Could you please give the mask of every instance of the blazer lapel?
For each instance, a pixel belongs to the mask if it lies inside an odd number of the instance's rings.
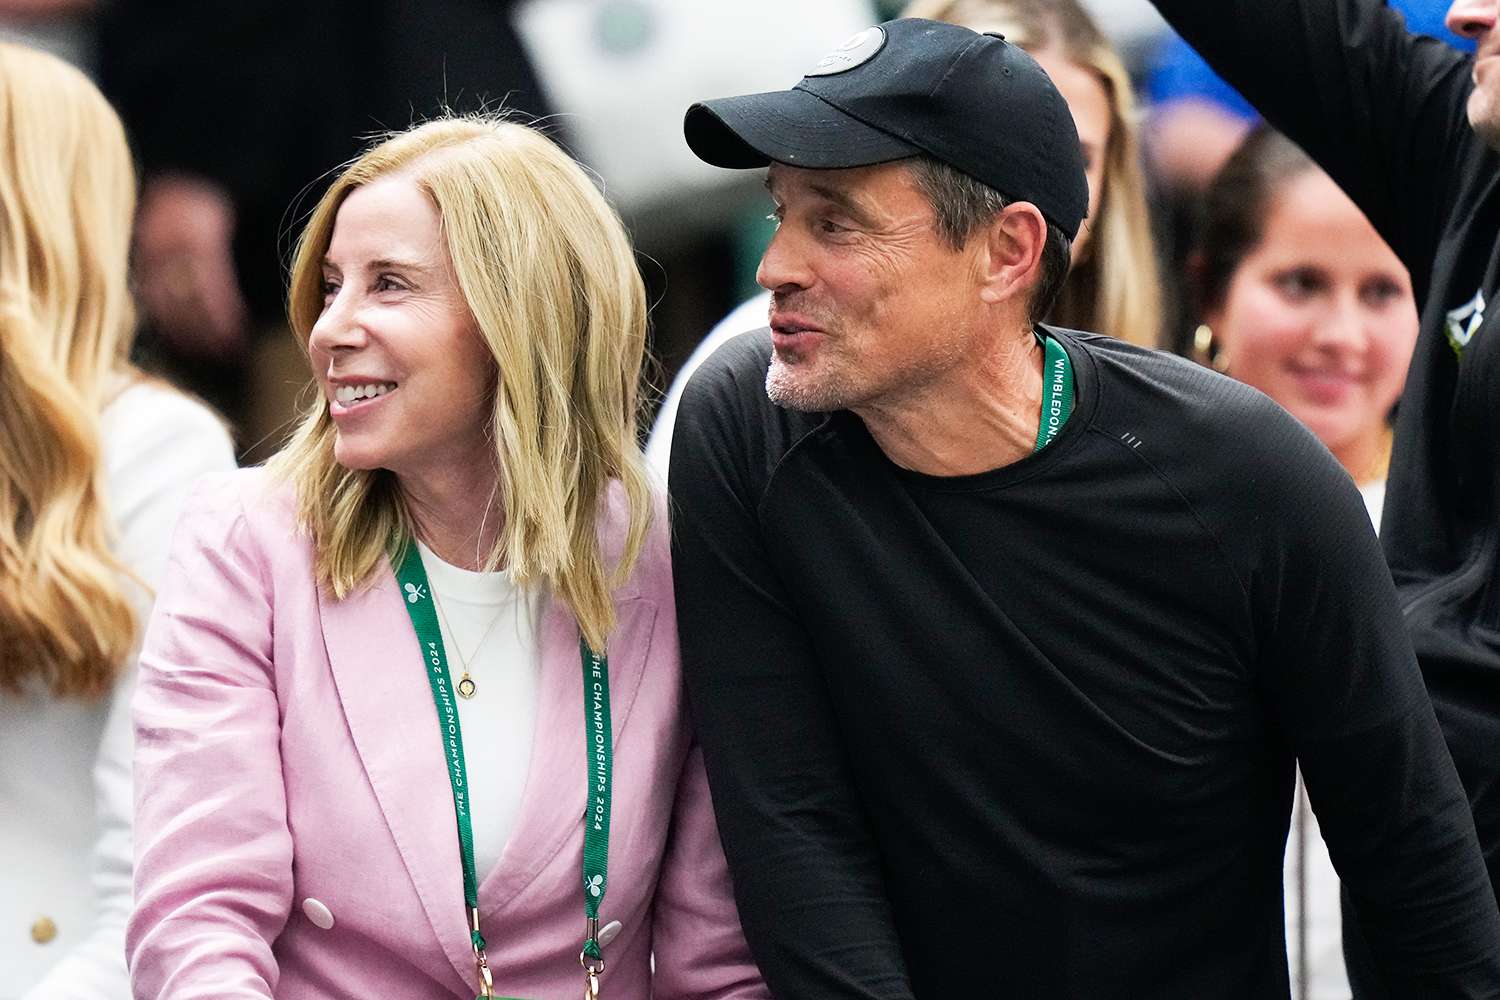
[[[319,588],[319,603],[328,660],[357,752],[434,934],[462,981],[472,988],[476,977],[465,917],[461,864],[451,786],[441,750],[438,720],[419,645],[393,573],[387,566],[374,583],[339,602]]]
[[[529,885],[572,837],[581,835],[586,795],[586,768],[583,679],[578,629],[570,611],[561,600],[548,598],[541,631],[542,674],[535,734],[520,812],[500,862],[481,886],[481,918],[492,918]],[[656,615],[654,603],[628,594],[616,593],[619,624],[610,639],[609,662],[612,728],[616,748],[620,748],[648,662]],[[577,890],[580,928],[582,924],[582,873],[580,868]]]

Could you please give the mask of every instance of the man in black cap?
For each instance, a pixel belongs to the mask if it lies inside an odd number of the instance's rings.
[[[728,167],[765,166],[779,226],[758,274],[773,294],[770,328],[732,341],[698,371],[682,400],[671,463],[677,597],[684,667],[747,936],[776,995],[789,998],[1118,997],[1288,997],[1280,867],[1297,760],[1325,833],[1400,996],[1500,997],[1500,923],[1466,804],[1403,632],[1396,600],[1357,492],[1331,457],[1300,425],[1256,392],[1182,360],[1038,323],[1067,273],[1067,249],[1084,216],[1087,186],[1069,109],[1033,60],[1002,39],[932,22],[901,19],[863,32],[825,59],[791,91],[703,102],[687,112],[686,139],[702,159]]]

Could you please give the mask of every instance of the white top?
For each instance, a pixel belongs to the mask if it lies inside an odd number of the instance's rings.
[[[1387,482],[1385,477],[1358,487],[1365,503],[1374,528],[1378,534],[1380,528],[1383,511],[1383,501]]]
[[[131,729],[127,699],[134,667],[133,660],[111,697],[96,703],[55,699],[41,692],[23,697],[0,695],[0,917],[0,997],[34,1000],[122,1000],[130,994],[124,960],[124,926],[131,904]],[[155,382],[130,384],[105,410],[101,422],[108,506],[117,533],[114,550],[122,562],[151,585],[159,578],[182,498],[199,474],[234,468],[233,450],[226,429],[206,407]],[[33,926],[45,917],[56,927],[56,937],[43,943],[33,940]],[[152,597],[134,586],[130,593],[143,625]]]
[[[518,589],[507,572],[474,572],[446,563],[419,541],[418,546],[434,597],[452,682],[457,689],[465,662],[477,689],[472,699],[456,699],[463,738],[466,774],[472,790],[471,815],[477,876],[481,881],[500,859],[518,817],[529,767],[538,706],[540,671],[539,629],[541,605],[538,592]]]

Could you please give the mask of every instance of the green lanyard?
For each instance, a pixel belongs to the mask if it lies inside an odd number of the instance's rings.
[[[430,584],[416,545],[409,542],[395,570],[423,656],[438,716],[455,808],[463,872],[463,884],[473,950],[481,984],[480,999],[494,997],[492,977],[487,962],[486,943],[479,926],[478,882],[475,864],[470,809],[471,798],[466,773],[460,722],[438,620],[433,607]],[[588,781],[588,804],[584,818],[583,885],[586,933],[579,961],[584,968],[586,997],[597,998],[604,965],[598,934],[599,909],[607,889],[608,845],[612,795],[613,760],[607,658],[592,651],[581,638]]]
[[[1040,451],[1056,437],[1071,414],[1074,403],[1074,381],[1071,363],[1067,352],[1054,337],[1045,336],[1044,388],[1040,422],[1034,451]]]

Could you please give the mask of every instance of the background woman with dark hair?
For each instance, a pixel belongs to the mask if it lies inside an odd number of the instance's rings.
[[[1262,126],[1250,135],[1215,178],[1206,193],[1202,234],[1192,268],[1202,324],[1195,337],[1195,350],[1215,366],[1267,393],[1311,429],[1356,480],[1378,525],[1391,438],[1389,416],[1403,386],[1418,326],[1411,281],[1406,269],[1356,206],[1307,155],[1282,135]]]

